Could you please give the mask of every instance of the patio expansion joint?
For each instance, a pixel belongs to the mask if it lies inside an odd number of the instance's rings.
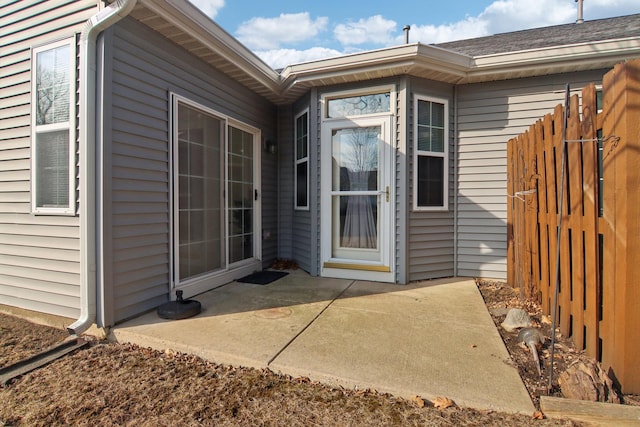
[[[269,367],[290,345],[312,325],[336,300],[340,299],[345,292],[350,289],[352,285],[357,281],[353,280],[336,296],[315,316],[297,333],[267,362],[266,366]]]

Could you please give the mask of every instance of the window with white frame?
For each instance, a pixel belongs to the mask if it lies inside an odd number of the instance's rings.
[[[74,146],[75,132],[75,43],[73,38],[33,49],[32,56],[32,209],[35,213],[52,214],[75,214],[75,150]]]
[[[448,206],[448,100],[420,96],[416,96],[414,103],[414,138],[415,142],[414,157],[414,210],[446,210]]]
[[[294,191],[295,195],[295,209],[304,210],[309,210],[309,155],[308,110],[306,110],[295,117],[295,178],[294,183],[295,187]]]
[[[329,119],[382,113],[391,111],[391,92],[386,88],[380,92],[373,92],[351,93],[343,95],[336,95],[326,99],[326,105],[325,118]]]

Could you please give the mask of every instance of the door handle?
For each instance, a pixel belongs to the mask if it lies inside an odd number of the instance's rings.
[[[390,193],[389,186],[386,186],[386,192],[385,190],[386,196],[386,202],[389,202],[390,198]]]

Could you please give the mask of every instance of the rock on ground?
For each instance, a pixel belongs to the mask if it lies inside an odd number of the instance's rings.
[[[614,389],[612,380],[602,369],[599,363],[593,360],[587,361],[582,361],[578,360],[570,365],[559,377],[558,381],[562,391],[563,396],[567,398],[597,402],[617,403],[621,403],[620,397]]]
[[[507,332],[511,332],[519,328],[528,327],[532,326],[532,322],[530,317],[526,310],[518,308],[513,308],[509,310],[505,319],[501,325]]]

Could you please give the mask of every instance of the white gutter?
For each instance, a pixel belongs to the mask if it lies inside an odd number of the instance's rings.
[[[129,14],[136,5],[137,0],[117,0],[88,20],[80,35],[79,68],[79,180],[80,258],[81,267],[80,276],[80,317],[71,325],[67,327],[68,333],[78,335],[84,332],[95,322],[97,309],[96,304],[96,186],[96,85],[96,40],[100,33]]]

